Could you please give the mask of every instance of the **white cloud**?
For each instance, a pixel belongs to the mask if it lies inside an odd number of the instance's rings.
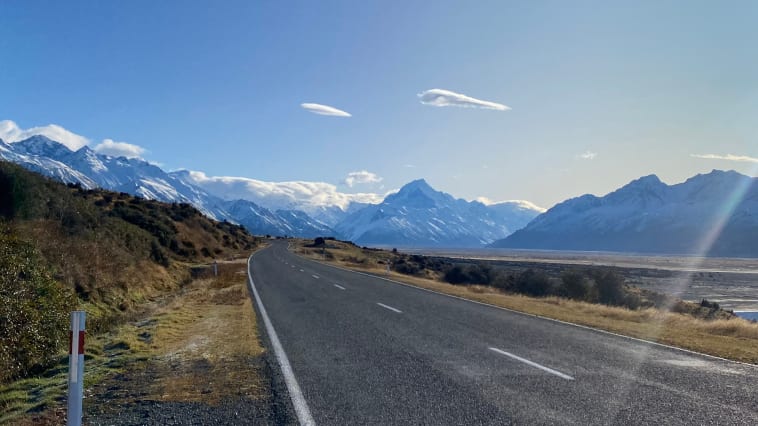
[[[376,183],[382,181],[382,177],[368,171],[362,170],[363,171],[352,172],[348,174],[344,181],[349,187],[353,187],[356,184]]]
[[[374,193],[361,193],[349,194],[338,191],[336,185],[322,182],[293,181],[287,182],[269,182],[241,177],[211,177],[202,172],[190,171],[189,176],[194,182],[208,191],[229,200],[238,199],[246,199],[275,209],[284,208],[298,208],[310,213],[315,209],[326,207],[336,206],[344,210],[348,207],[351,202],[370,203],[380,203],[384,197]]]
[[[592,160],[596,158],[598,153],[592,152],[588,150],[589,151],[587,151],[579,155],[580,158],[588,160]]]
[[[86,145],[90,142],[87,138],[72,132],[60,126],[53,124],[26,129],[22,129],[14,122],[10,120],[4,120],[0,122],[0,138],[7,143],[12,143],[24,140],[35,135],[42,135],[47,137],[64,145],[73,151],[75,151]]]
[[[482,196],[475,198],[475,201],[477,201],[483,204],[488,205],[497,204],[497,203],[487,197]]]
[[[331,116],[342,117],[351,117],[351,114],[345,111],[335,108],[331,106],[314,103],[302,103],[301,106],[304,109],[315,114]]]
[[[141,156],[146,150],[140,146],[123,142],[117,142],[110,139],[104,139],[101,143],[95,146],[93,150],[100,154],[110,155],[116,157],[137,158],[141,158]]]
[[[479,196],[475,200],[485,205],[508,204],[513,204],[523,209],[532,210],[537,211],[541,213],[545,212],[547,209],[540,207],[529,201],[525,200],[515,200],[495,201],[483,196]]]
[[[418,94],[422,104],[440,107],[451,106],[480,108],[504,111],[512,109],[502,104],[478,99],[443,89],[430,89]]]
[[[746,156],[735,155],[729,154],[725,155],[709,154],[691,154],[692,157],[704,159],[710,159],[732,161],[741,162],[758,163],[758,158]]]

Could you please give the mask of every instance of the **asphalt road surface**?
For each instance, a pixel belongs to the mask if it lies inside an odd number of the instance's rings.
[[[495,424],[735,424],[758,425],[758,367],[726,361],[479,304],[324,265],[289,253],[286,241],[280,241],[254,255],[250,260],[251,279],[277,338],[266,332],[269,346],[274,339],[286,355],[284,374],[301,422],[323,425],[399,424],[458,425]]]

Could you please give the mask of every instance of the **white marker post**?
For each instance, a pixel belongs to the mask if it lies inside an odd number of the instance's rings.
[[[71,313],[71,327],[70,336],[69,359],[68,400],[67,425],[72,426],[81,426],[82,422],[83,377],[84,363],[84,350],[85,328],[86,312],[82,311],[75,311]]]
[[[214,278],[218,276],[218,265],[217,260],[214,260],[213,267]]]

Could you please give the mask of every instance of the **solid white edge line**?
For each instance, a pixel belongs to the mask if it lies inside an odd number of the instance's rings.
[[[341,286],[337,284],[333,284],[335,287],[341,290],[345,290],[345,287]]]
[[[510,353],[493,347],[489,347],[489,349],[495,352],[506,356],[526,364],[544,371],[555,375],[567,380],[574,380],[574,378],[558,371],[550,368],[529,360]]]
[[[382,303],[377,302],[376,304],[386,309],[393,311],[397,313],[401,313],[403,312],[393,307],[386,305]]]
[[[303,257],[293,253],[291,253],[308,261],[329,267],[390,282],[396,284],[422,291],[436,294],[505,311],[521,315],[535,318],[593,331],[600,333],[614,336],[629,340],[682,352],[693,355],[750,367],[758,369],[758,365],[728,359],[721,357],[661,343],[616,333],[601,329],[543,316],[519,311],[499,306],[444,293],[420,287],[375,275],[336,266]]]
[[[254,295],[259,310],[272,344],[273,349],[279,363],[298,419],[301,426],[315,426],[315,422],[297,381],[289,361],[270,320],[252,279],[250,265],[253,255],[248,258],[247,267],[249,285]]]

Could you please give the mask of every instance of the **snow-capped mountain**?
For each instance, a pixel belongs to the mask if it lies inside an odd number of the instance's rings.
[[[182,176],[165,172],[159,167],[141,159],[109,156],[96,153],[87,146],[73,152],[65,146],[42,135],[37,135],[10,145],[0,141],[0,158],[17,163],[29,169],[68,183],[77,183],[88,189],[99,187],[115,191],[128,193],[146,198],[167,202],[185,202],[193,205],[204,214],[217,220],[225,220],[242,224],[255,234],[288,235],[308,237],[316,235],[331,235],[335,233],[329,227],[301,212],[295,211],[281,211],[273,212],[248,201],[235,204],[210,194]],[[255,212],[260,212],[261,216],[256,219]]]
[[[21,165],[26,168],[33,171],[56,179],[66,183],[77,183],[88,189],[94,188],[98,186],[91,178],[60,161],[48,157],[30,153],[37,150],[32,148],[33,143],[29,142],[33,139],[40,142],[41,145],[48,145],[49,139],[43,136],[35,136],[26,140],[27,144],[20,145],[17,150],[16,146],[22,143],[7,144],[0,139],[0,158]],[[57,147],[53,147],[55,152],[59,152]],[[58,145],[67,150],[65,146],[58,144]]]
[[[654,175],[642,177],[603,197],[585,195],[562,202],[536,218],[523,229],[493,244],[494,247],[533,249],[586,250],[689,254],[720,256],[758,256],[758,180],[735,172],[715,170],[707,174],[699,174],[681,183],[669,186],[662,182]]]
[[[398,193],[388,195],[382,203],[368,206],[350,215],[335,227],[340,236],[361,244],[430,247],[478,247],[504,237],[523,226],[541,211],[534,209],[529,209],[517,203],[504,203],[493,206],[488,206],[476,201],[469,202],[435,190],[422,179],[407,183]]]

